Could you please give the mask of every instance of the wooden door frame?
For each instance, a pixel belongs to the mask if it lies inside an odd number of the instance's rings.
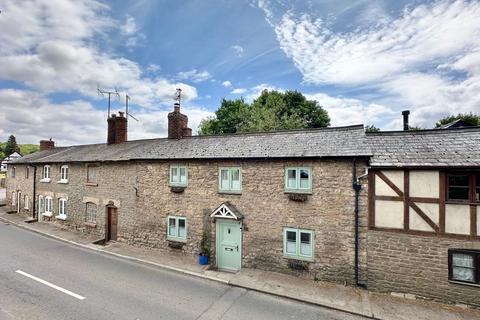
[[[106,207],[105,222],[105,239],[106,241],[110,241],[111,228],[110,227],[110,210],[114,210],[117,217],[116,222],[117,229],[116,234],[116,238],[118,238],[118,207],[112,204],[108,204]]]

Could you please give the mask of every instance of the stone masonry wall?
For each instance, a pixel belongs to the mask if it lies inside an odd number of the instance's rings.
[[[378,231],[368,231],[368,288],[374,291],[407,293],[442,302],[453,302],[480,306],[480,295],[478,287],[452,283],[448,282],[448,248],[465,249],[480,249],[480,242],[436,237],[420,236]]]
[[[20,214],[26,217],[33,217],[33,179],[34,171],[33,167],[29,167],[29,176],[30,177],[26,178],[26,165],[18,165],[9,165],[7,174],[6,183],[6,205],[8,206],[8,210],[14,211],[18,210],[16,206],[12,206],[12,194],[14,191],[17,195],[18,190],[21,192],[20,207]],[[25,195],[29,196],[28,197],[28,209],[25,209]],[[16,169],[16,174],[14,178],[11,176],[11,172],[14,166]]]
[[[353,283],[354,279],[354,192],[352,188],[352,160],[271,161],[251,161],[199,161],[177,162],[188,166],[188,186],[183,193],[173,193],[168,185],[169,170],[170,162],[146,163],[138,163],[138,188],[139,194],[137,211],[129,218],[124,219],[128,224],[122,231],[121,237],[128,243],[146,245],[172,251],[180,250],[169,248],[166,236],[168,214],[187,217],[187,241],[181,250],[188,254],[197,255],[203,229],[203,218],[205,213],[210,213],[225,201],[231,201],[244,216],[243,227],[243,249],[242,266],[292,273],[298,273],[288,268],[288,260],[283,255],[283,227],[290,227],[315,230],[315,261],[307,264],[310,271],[302,275],[325,280]],[[285,166],[313,166],[313,191],[306,202],[296,202],[288,199],[288,195],[284,193],[284,182]],[[242,170],[243,189],[241,194],[224,194],[218,192],[218,168],[224,166],[240,166]],[[367,199],[365,189],[360,196],[361,229],[364,235],[361,241],[361,275],[364,280],[366,256],[365,240]],[[214,254],[215,227],[212,223],[212,250]],[[363,173],[366,164],[360,164],[358,170],[359,174]]]
[[[128,223],[123,219],[135,216],[129,213],[135,211],[135,192],[134,188],[136,177],[134,164],[124,163],[114,163],[102,164],[97,167],[97,186],[93,185],[87,184],[87,164],[69,164],[69,180],[67,184],[57,182],[60,180],[60,168],[62,164],[57,164],[51,165],[51,183],[40,182],[40,174],[37,174],[37,195],[49,196],[53,197],[53,217],[43,217],[43,221],[50,221],[58,224],[63,227],[83,232],[94,234],[100,238],[104,237],[105,233],[106,205],[111,202],[117,207],[118,219],[118,229],[119,235]],[[96,224],[86,223],[86,202],[92,202],[97,204]],[[55,218],[58,213],[58,200],[65,197],[67,200],[66,211],[67,217],[66,221]],[[41,172],[43,166],[39,166],[36,172]]]

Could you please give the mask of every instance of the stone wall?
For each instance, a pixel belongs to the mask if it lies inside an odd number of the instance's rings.
[[[448,282],[448,248],[457,248],[480,249],[480,242],[437,237],[419,236],[389,232],[375,231],[368,231],[368,288],[374,291],[407,293],[442,302],[453,302],[480,306],[480,295],[478,287],[452,283]]]
[[[17,194],[19,190],[21,192],[20,207],[20,214],[26,217],[33,217],[33,185],[34,167],[29,167],[28,179],[26,176],[26,165],[9,165],[7,174],[6,183],[6,204],[9,211],[17,210],[16,206],[12,206],[12,193],[14,192]],[[28,197],[28,211],[25,207],[25,195],[29,196]],[[11,171],[15,166],[16,174],[14,178],[11,175]]]
[[[289,227],[315,230],[315,261],[308,264],[309,272],[301,274],[324,280],[354,283],[354,192],[352,188],[352,160],[309,161],[261,160],[251,161],[192,161],[180,163],[188,166],[188,186],[183,193],[173,193],[168,185],[169,169],[170,162],[138,163],[138,190],[139,194],[137,212],[130,212],[134,215],[124,219],[129,225],[122,229],[122,238],[128,243],[146,245],[171,250],[180,250],[169,248],[166,236],[168,214],[187,217],[188,240],[181,250],[189,254],[197,254],[203,228],[203,215],[211,212],[225,201],[230,201],[244,215],[243,226],[243,266],[283,272],[294,273],[288,266],[288,260],[283,255],[283,227]],[[313,192],[305,202],[292,201],[284,191],[284,182],[285,166],[313,166]],[[238,166],[242,167],[243,188],[241,194],[224,194],[218,192],[218,168],[223,166]],[[365,236],[366,226],[367,190],[363,190],[360,197],[361,229]],[[364,236],[361,241],[361,276],[365,279],[366,248]],[[365,163],[358,167],[359,174],[364,172]],[[216,227],[212,225],[212,241]]]
[[[49,196],[53,197],[53,209],[54,213],[52,217],[43,217],[43,221],[49,221],[54,222],[64,227],[83,232],[91,233],[103,238],[105,232],[105,225],[106,205],[112,203],[118,208],[119,222],[118,220],[119,233],[123,231],[128,223],[123,219],[133,217],[135,210],[135,191],[134,187],[136,178],[135,169],[137,167],[125,162],[123,163],[116,163],[98,164],[97,171],[97,186],[87,182],[87,164],[69,164],[69,178],[68,183],[59,183],[60,177],[60,168],[62,164],[57,164],[51,165],[51,182],[46,183],[40,181],[41,176],[37,173],[37,195]],[[91,202],[97,204],[96,224],[86,223],[86,202]],[[67,198],[66,210],[67,218],[66,220],[57,219],[58,211],[58,202],[59,198]],[[39,166],[37,172],[42,172],[42,166]]]

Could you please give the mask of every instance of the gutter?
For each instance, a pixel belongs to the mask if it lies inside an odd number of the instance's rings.
[[[32,208],[32,218],[37,220],[38,222],[38,212],[36,204],[36,176],[37,166],[33,166],[33,195]]]
[[[354,202],[354,213],[355,219],[354,217],[355,229],[355,247],[354,266],[355,282],[356,286],[366,288],[365,284],[359,282],[359,195],[362,188],[362,185],[359,180],[367,176],[368,174],[368,167],[366,170],[365,174],[357,177],[356,168],[356,163],[357,159],[353,157],[352,174],[352,187],[355,193]]]

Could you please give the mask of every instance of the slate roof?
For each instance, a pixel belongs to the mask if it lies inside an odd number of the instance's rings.
[[[480,127],[473,128],[461,128],[445,130],[431,129],[433,130],[409,131],[385,132],[367,133],[367,141],[374,155],[371,159],[371,167],[480,167]]]
[[[130,141],[124,143],[111,145],[103,144],[96,144],[65,147],[60,147],[31,154],[15,161],[15,163],[33,163],[91,162],[168,159],[216,159],[279,158],[314,157],[336,157],[371,156],[372,152],[366,145],[366,138],[363,125],[343,127],[271,132],[248,134],[240,134],[209,136],[194,136],[181,139],[171,139],[165,138]]]

